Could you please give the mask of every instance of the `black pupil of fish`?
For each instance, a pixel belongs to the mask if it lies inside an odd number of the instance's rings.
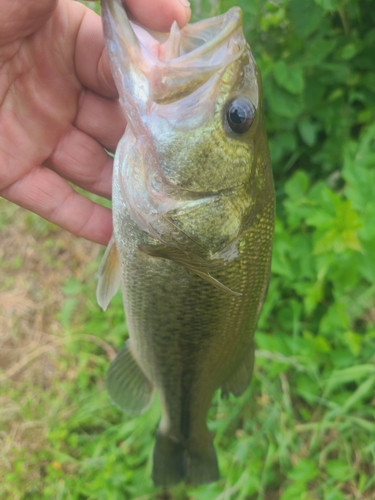
[[[254,120],[254,116],[255,112],[254,108],[250,102],[244,100],[236,99],[230,103],[227,107],[226,115],[228,123],[233,132],[238,133],[243,133],[247,131],[251,126]]]
[[[246,114],[243,108],[242,108],[236,107],[238,108],[231,109],[230,112],[230,118],[231,122],[237,125],[239,125],[243,123],[246,119]]]

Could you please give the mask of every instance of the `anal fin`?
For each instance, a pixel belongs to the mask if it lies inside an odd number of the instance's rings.
[[[241,363],[238,367],[230,376],[224,383],[221,387],[221,394],[223,398],[228,397],[230,392],[237,397],[241,395],[246,389],[250,383],[253,371],[254,363],[254,354],[255,348],[253,340],[250,346],[247,350],[246,354],[243,359]]]
[[[130,343],[128,340],[125,347],[120,351],[112,362],[107,372],[106,381],[106,387],[110,397],[114,404],[127,414],[137,415],[143,413],[150,404],[152,400],[153,386],[143,372],[134,358],[130,348]]]

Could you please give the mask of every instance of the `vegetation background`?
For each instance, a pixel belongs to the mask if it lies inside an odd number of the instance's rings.
[[[375,499],[375,56],[375,5],[373,0],[193,0],[192,5],[195,19],[223,12],[236,3],[244,9],[245,31],[263,76],[265,110],[274,170],[277,201],[277,216],[271,286],[257,330],[257,359],[253,382],[242,398],[223,402],[215,396],[209,426],[215,433],[222,479],[214,484],[193,488],[178,487],[168,492],[154,489],[150,478],[152,445],[159,414],[158,402],[142,417],[130,421],[109,404],[102,381],[110,359],[123,344],[127,334],[119,295],[104,315],[95,302],[96,272],[99,261],[99,248],[76,238],[1,199],[0,208],[0,250],[1,266],[0,313],[0,499],[107,500],[186,499],[207,500],[339,500]],[[97,2],[86,2],[91,8],[98,9]]]

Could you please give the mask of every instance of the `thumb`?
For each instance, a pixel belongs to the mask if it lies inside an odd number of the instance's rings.
[[[19,40],[32,34],[40,28],[49,19],[56,7],[58,0],[0,0],[0,46],[4,46],[13,42]]]
[[[148,28],[158,31],[169,31],[170,27],[175,19],[181,29],[189,20],[191,13],[190,5],[188,0],[123,0],[123,1],[133,18],[141,24]]]

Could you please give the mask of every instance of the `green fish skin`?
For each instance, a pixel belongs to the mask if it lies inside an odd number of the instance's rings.
[[[242,31],[242,14],[240,8],[233,8],[223,15],[180,28],[174,23],[169,34],[150,32],[129,22],[120,0],[102,0],[102,15],[107,50],[128,127],[118,146],[115,159],[113,183],[114,234],[99,269],[98,302],[105,309],[118,287],[122,285],[124,304],[130,339],[109,367],[106,383],[111,400],[123,411],[135,415],[145,411],[151,401],[154,388],[158,392],[162,406],[162,415],[156,438],[152,475],[155,485],[165,487],[184,481],[191,484],[207,483],[219,479],[217,459],[206,418],[214,392],[220,387],[223,396],[243,394],[251,379],[254,357],[254,330],[266,295],[270,272],[274,219],[274,192],[270,160],[263,118],[260,79],[256,65]]]

